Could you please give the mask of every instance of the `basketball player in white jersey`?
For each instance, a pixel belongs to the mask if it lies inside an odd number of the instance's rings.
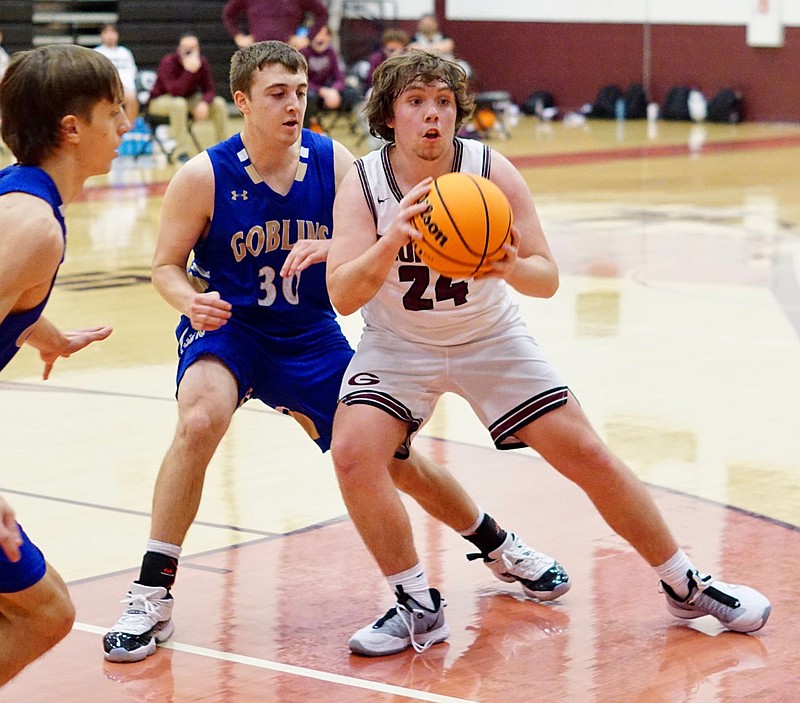
[[[139,576],[131,585],[123,614],[102,640],[108,661],[131,663],[149,656],[174,632],[172,589],[184,540],[199,507],[207,467],[237,408],[249,397],[290,411],[323,452],[328,450],[340,382],[352,354],[327,296],[324,262],[329,247],[335,191],[354,159],[341,144],[302,128],[308,83],[306,58],[283,42],[258,42],[237,51],[231,62],[231,92],[244,120],[244,130],[192,159],[172,180],[164,198],[160,232],[154,260],[154,283],[163,297],[183,314],[175,334],[179,340],[178,389],[179,419],[174,441],[164,458],[154,492],[153,520]],[[478,508],[450,473],[414,453],[407,460],[391,462],[397,487],[416,499],[428,513],[452,527],[479,550],[478,556],[499,580],[520,583],[526,593],[543,601],[556,598],[569,590],[569,576],[553,559],[531,549]],[[194,286],[185,272],[190,255],[194,257],[190,272]]]
[[[406,454],[417,431],[429,418],[440,395],[449,390],[467,399],[500,449],[529,446],[585,491],[609,525],[632,545],[656,571],[671,614],[686,619],[712,614],[728,629],[751,633],[766,624],[771,603],[753,588],[728,584],[700,574],[675,541],[645,486],[600,440],[563,380],[543,357],[506,290],[509,285],[521,294],[548,299],[558,290],[558,272],[524,179],[506,158],[480,143],[454,137],[473,109],[464,72],[457,64],[421,51],[387,60],[376,70],[374,87],[365,111],[371,131],[389,144],[357,161],[338,191],[334,209],[335,231],[328,259],[328,286],[333,304],[344,315],[361,308],[366,327],[356,353],[344,375],[333,433],[332,454],[344,500],[357,528],[391,586],[397,583],[397,574],[414,575],[395,588],[397,604],[382,617],[356,632],[349,642],[353,652],[374,656],[391,654],[412,646],[419,651],[448,637],[440,593],[430,587],[414,552],[408,517],[386,471],[375,474],[395,453]],[[429,191],[432,179],[452,171],[464,171],[488,177],[504,191],[512,206],[515,223],[505,256],[485,277],[456,281],[438,275],[413,255],[412,239],[420,237],[410,220],[428,206],[418,200]]]

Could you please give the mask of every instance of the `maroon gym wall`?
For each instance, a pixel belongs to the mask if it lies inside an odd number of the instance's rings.
[[[584,103],[593,101],[598,89],[609,82],[626,86],[634,82],[643,82],[644,27],[636,24],[600,24],[445,21],[441,28],[454,40],[458,55],[472,64],[480,90],[502,90],[510,92],[518,104],[534,90],[549,90],[563,110],[577,109]],[[754,48],[746,45],[745,26],[650,25],[651,62],[650,79],[651,98],[660,103],[671,86],[681,84],[697,87],[709,98],[721,88],[731,86],[744,93],[744,119],[756,121],[800,121],[800,81],[797,76],[800,65],[800,27],[785,27],[783,48]],[[403,28],[413,31],[413,23],[402,23]]]

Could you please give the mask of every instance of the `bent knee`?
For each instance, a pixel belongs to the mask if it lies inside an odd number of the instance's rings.
[[[364,449],[360,447],[356,436],[352,433],[336,432],[333,436],[330,449],[332,458],[336,472],[340,477],[352,475],[357,469],[359,465],[365,463],[362,454]]]
[[[179,428],[178,432],[190,441],[199,441],[211,438],[221,438],[230,426],[231,414],[217,406],[198,404],[180,411]]]
[[[64,584],[58,583],[51,588],[51,592],[46,599],[30,612],[28,617],[29,623],[28,629],[31,639],[36,641],[38,650],[46,651],[63,639],[72,629],[77,614]]]
[[[331,447],[331,453],[338,480],[350,482],[371,479],[379,472],[386,472],[388,463],[391,459],[391,452],[380,445],[369,442],[365,437],[363,431],[341,432],[334,431]]]
[[[49,635],[49,644],[51,647],[68,635],[73,626],[76,618],[76,611],[74,606],[68,596],[62,599],[50,609],[47,618],[47,631]]]

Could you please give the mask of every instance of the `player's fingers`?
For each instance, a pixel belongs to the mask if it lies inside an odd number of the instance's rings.
[[[13,511],[7,505],[3,517],[2,525],[0,523],[0,547],[10,561],[15,562],[20,559],[20,553],[19,548],[22,543],[22,537]]]
[[[16,562],[20,560],[19,544],[9,537],[0,538],[0,547],[10,562]]]
[[[205,302],[212,309],[224,312],[230,311],[232,309],[232,305],[228,302],[219,298],[213,298]]]
[[[107,338],[112,332],[113,328],[109,326],[97,326],[99,327],[92,328],[88,331],[88,335],[91,342],[97,341],[101,341]]]
[[[427,178],[422,181],[411,188],[401,201],[401,207],[411,204],[416,204],[419,200],[424,198],[430,191],[432,182],[432,178]]]
[[[205,293],[201,293],[196,296],[195,301],[195,305],[207,305],[216,308],[230,310],[232,307],[230,303],[222,299],[220,293],[215,291]]]
[[[413,239],[422,239],[423,235],[418,229],[413,226],[413,224],[409,224],[405,229],[406,233]]]
[[[198,331],[214,331],[227,324],[227,320],[206,318],[208,319],[198,319],[190,319],[192,328]]]
[[[226,320],[230,318],[232,314],[230,310],[215,308],[208,308],[205,312],[205,317],[210,320]]]

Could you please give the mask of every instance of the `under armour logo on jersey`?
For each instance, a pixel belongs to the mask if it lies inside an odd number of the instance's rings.
[[[232,189],[231,194],[231,198],[234,202],[240,199],[244,200],[248,200],[248,192],[245,190],[238,192]]]

